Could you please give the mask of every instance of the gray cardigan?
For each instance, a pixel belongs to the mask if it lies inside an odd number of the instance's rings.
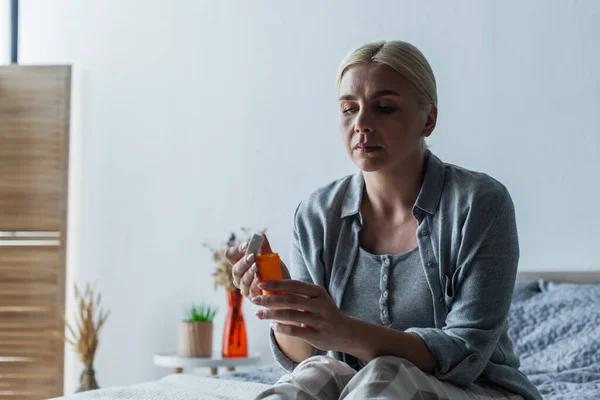
[[[434,303],[434,326],[426,328],[410,328],[405,332],[414,332],[422,338],[437,360],[438,366],[434,374],[438,379],[458,385],[469,385],[477,380],[503,387],[528,399],[541,400],[539,392],[523,373],[518,370],[520,363],[507,332],[507,321],[516,275],[519,256],[518,237],[513,203],[507,189],[500,183],[487,175],[444,163],[427,150],[423,183],[412,212],[418,222],[417,237],[420,256]],[[310,282],[326,288],[336,304],[340,307],[348,279],[355,265],[359,247],[359,233],[362,227],[360,207],[364,183],[362,173],[358,172],[334,182],[318,190],[299,205],[296,211],[289,268],[293,279]],[[296,366],[279,348],[271,330],[270,337],[271,347],[276,359],[283,368],[291,372]],[[348,360],[347,354],[333,353],[339,360]],[[313,355],[326,353],[315,348]]]

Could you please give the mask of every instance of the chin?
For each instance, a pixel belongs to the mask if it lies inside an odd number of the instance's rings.
[[[380,170],[382,170],[386,167],[386,163],[385,163],[380,160],[367,160],[361,159],[359,160],[353,160],[353,162],[361,171],[366,172],[376,172]]]

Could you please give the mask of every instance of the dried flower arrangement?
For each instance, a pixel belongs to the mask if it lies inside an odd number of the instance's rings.
[[[98,335],[100,330],[105,323],[108,317],[110,312],[105,310],[100,309],[101,293],[96,293],[96,288],[91,288],[88,282],[83,295],[74,284],[75,296],[78,307],[77,313],[75,316],[75,325],[71,325],[63,313],[63,322],[70,335],[70,338],[64,331],[51,331],[52,335],[74,346],[82,362],[85,366],[80,379],[80,385],[76,392],[98,389],[98,385],[95,378],[95,372],[93,366],[94,359],[98,345]],[[98,319],[95,318],[95,307],[97,311]],[[76,325],[77,331],[72,327]]]
[[[227,260],[225,256],[225,252],[229,247],[238,246],[242,242],[235,233],[231,233],[229,240],[224,244],[222,248],[213,248],[205,243],[204,247],[208,248],[213,254],[213,260],[217,263],[215,267],[215,271],[212,275],[214,278],[214,286],[216,291],[218,286],[223,286],[228,291],[234,291],[238,289],[233,285],[232,266]],[[244,241],[248,241],[252,235],[251,231],[247,228],[240,228],[244,236]],[[265,234],[266,228],[258,233],[261,234]]]

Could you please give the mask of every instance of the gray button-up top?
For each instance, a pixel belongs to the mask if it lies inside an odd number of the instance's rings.
[[[458,385],[469,385],[477,380],[505,388],[528,399],[541,399],[539,392],[523,373],[518,370],[520,364],[507,333],[507,320],[516,276],[519,254],[518,237],[513,203],[507,189],[500,183],[487,175],[444,163],[427,150],[422,188],[412,211],[418,222],[417,237],[420,256],[433,302],[434,326],[405,329],[420,336],[438,361],[434,374],[438,379]],[[293,279],[310,282],[326,288],[337,306],[341,305],[347,283],[355,265],[359,249],[359,233],[363,226],[360,208],[364,184],[361,172],[336,181],[318,190],[299,205],[296,211],[289,268]],[[271,347],[276,359],[285,370],[291,371],[296,365],[281,352],[271,331]],[[346,360],[346,354],[334,353],[337,359]],[[326,353],[315,349],[313,355]]]

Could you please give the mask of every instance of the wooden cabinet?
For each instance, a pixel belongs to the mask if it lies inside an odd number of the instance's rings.
[[[67,66],[2,66],[0,70],[0,399],[36,399],[60,396],[63,392],[63,343],[51,336],[48,331],[63,328],[62,315],[64,311],[67,228],[68,171],[71,68]]]

